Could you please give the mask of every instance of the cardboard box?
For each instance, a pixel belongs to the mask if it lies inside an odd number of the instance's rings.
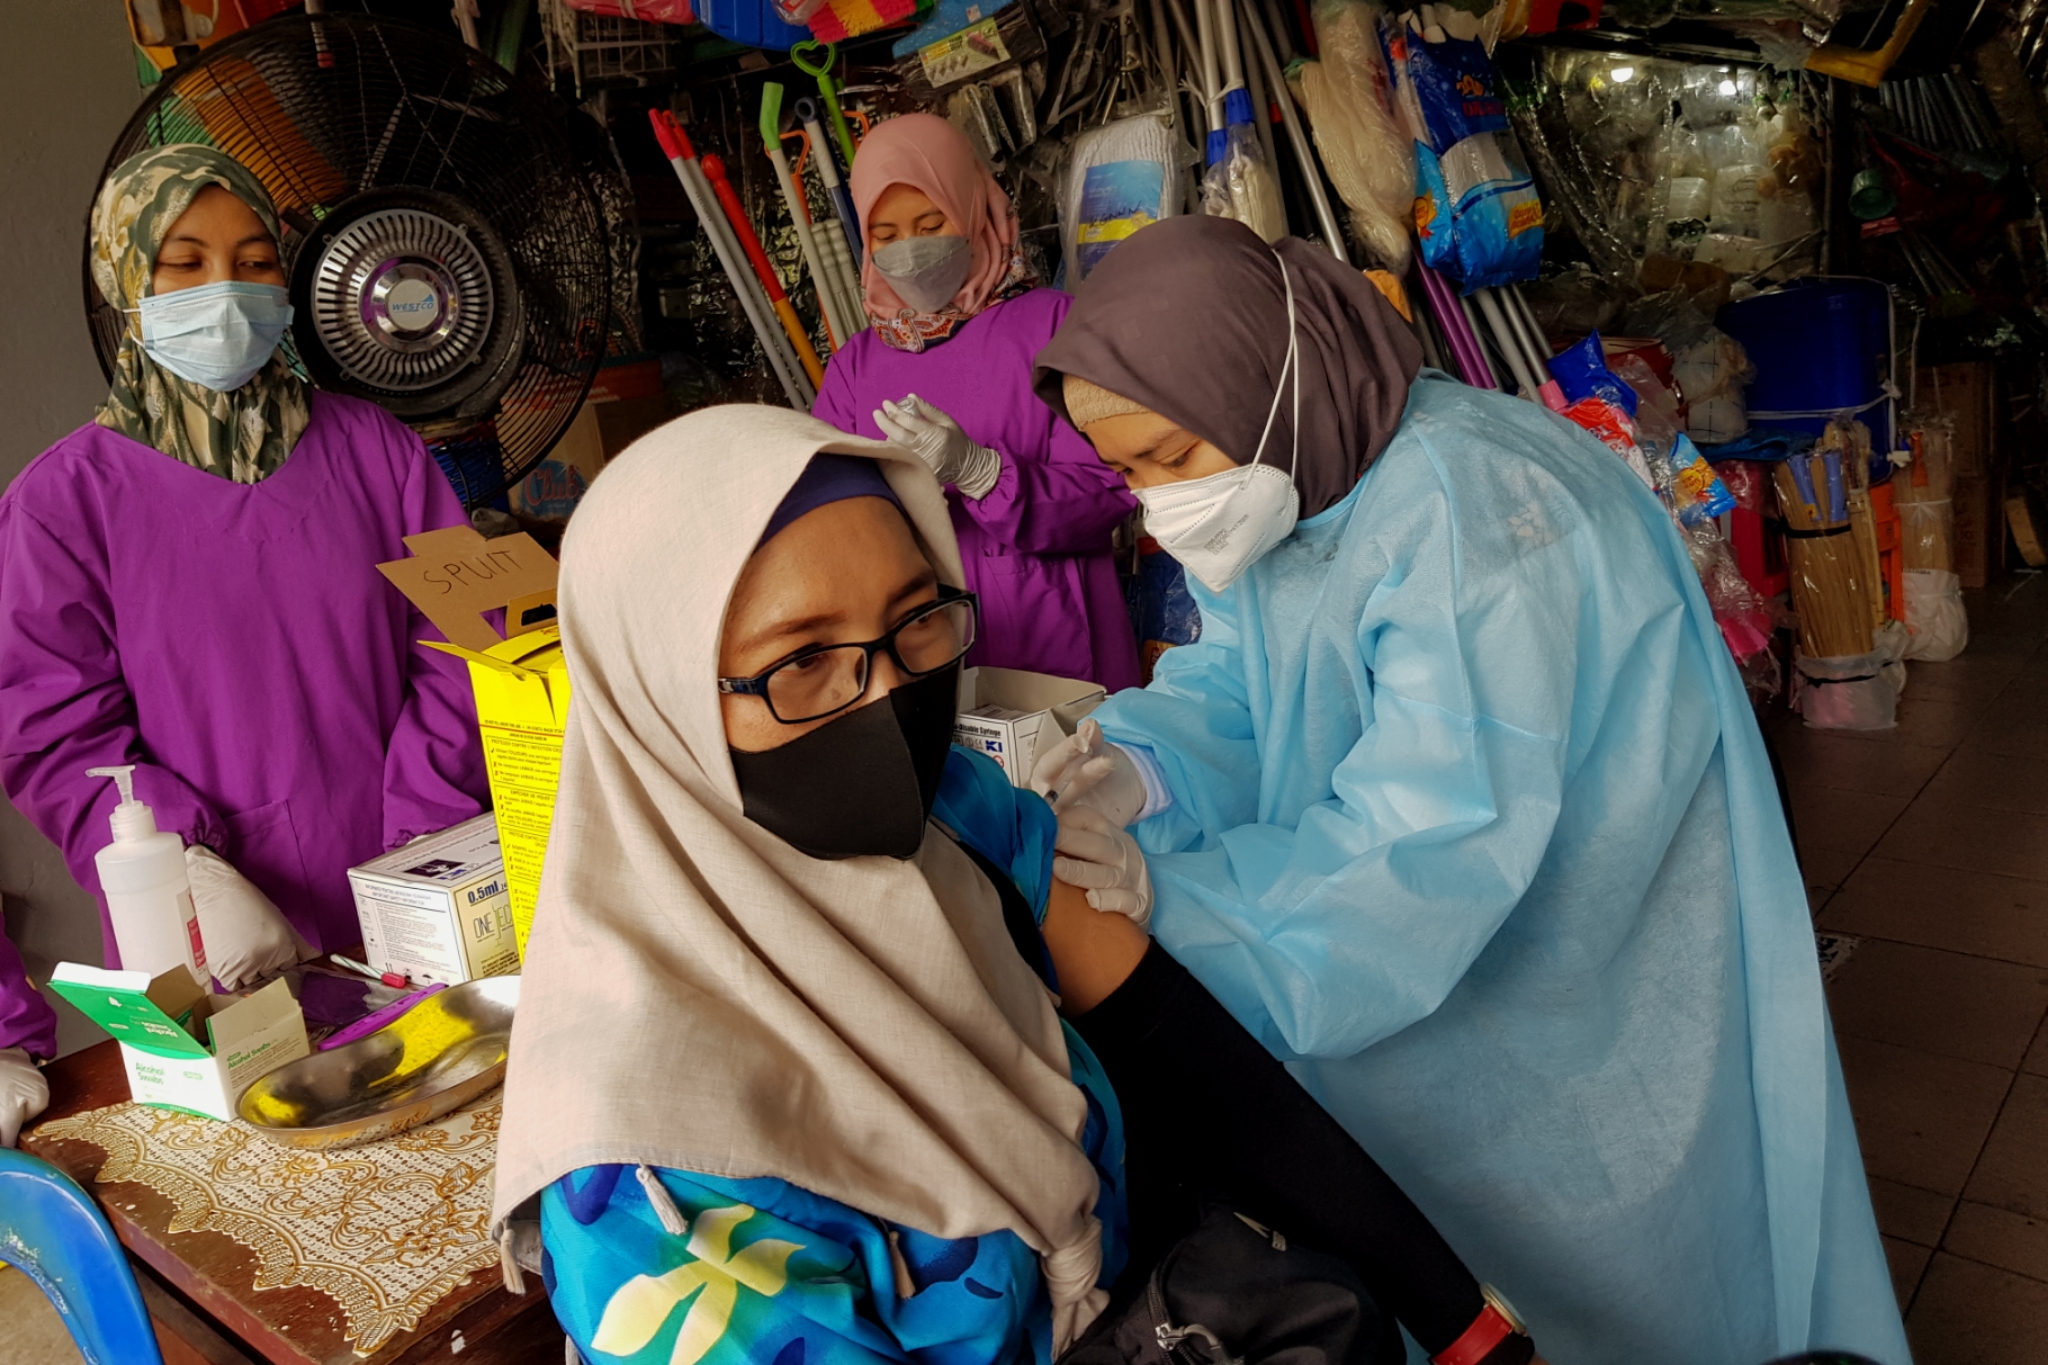
[[[554,595],[557,563],[525,534],[487,540],[467,527],[457,527],[405,539],[415,558],[377,566],[441,629],[451,643],[422,642],[469,664],[508,892],[514,951],[522,955],[530,928],[555,799],[570,690],[555,620]],[[508,638],[500,638],[481,613],[504,607]],[[505,570],[496,577],[485,577],[480,569],[495,566]]]
[[[479,978],[517,972],[518,958],[495,816],[489,813],[416,841],[348,871],[369,965],[378,972],[399,972],[417,983],[458,984]]]
[[[232,1121],[241,1092],[262,1075],[310,1053],[303,1013],[282,978],[246,997],[213,996],[181,965],[153,979],[141,972],[110,970],[68,962],[58,964],[50,986],[118,1040],[134,1101]]]
[[[1073,733],[1081,721],[1107,698],[1104,688],[1093,683],[1018,670],[986,667],[966,670],[962,677],[960,712],[956,722],[955,742],[997,760],[1014,786],[1026,786],[1040,750]]]
[[[1980,588],[1986,585],[1995,566],[1994,556],[2002,547],[2005,531],[2002,509],[1994,484],[1998,482],[1987,478],[1958,476],[1953,480],[1951,494],[1954,522],[1951,544],[1954,568],[1963,587]]]
[[[1988,361],[1921,367],[1916,378],[1915,401],[1920,408],[1952,417],[1955,429],[1953,472],[1957,478],[1984,478],[1995,468],[1998,451],[1994,366]]]
[[[481,653],[462,652],[469,664],[507,881],[510,910],[518,952],[522,957],[530,931],[555,803],[571,688],[557,628],[548,627],[501,643]]]

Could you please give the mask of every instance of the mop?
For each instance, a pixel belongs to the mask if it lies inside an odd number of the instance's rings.
[[[807,137],[814,164],[840,222],[850,263],[856,275],[863,263],[861,233],[848,188],[840,179],[830,144],[826,139],[820,119],[817,101],[807,96],[797,101],[795,111]]]
[[[775,82],[764,83],[759,124],[765,151],[770,160],[776,183],[788,210],[834,346],[843,346],[857,329],[850,329],[833,279],[829,275],[810,222],[808,207],[780,145],[780,116],[783,87]]]
[[[1223,79],[1219,90],[1221,109],[1212,100],[1207,148],[1208,171],[1203,186],[1204,209],[1213,216],[1229,217],[1248,225],[1268,244],[1287,234],[1284,206],[1273,170],[1262,158],[1253,122],[1250,94],[1245,82],[1232,0],[1214,0],[1215,14],[1209,17],[1209,0],[1196,0],[1198,16],[1205,18],[1203,65],[1205,80],[1213,76],[1220,51]]]
[[[1329,243],[1330,254],[1349,266],[1352,257],[1344,250],[1344,229],[1337,224],[1337,214],[1324,190],[1322,173],[1317,169],[1315,153],[1309,150],[1308,131],[1301,126],[1301,114],[1294,106],[1294,98],[1287,86],[1287,79],[1273,50],[1273,45],[1257,15],[1247,11],[1245,17],[1260,64],[1266,69],[1266,84],[1273,93],[1273,101],[1280,106],[1280,124],[1287,132],[1287,142],[1294,150],[1294,163],[1301,167],[1301,178],[1308,183],[1308,196],[1316,211],[1316,221],[1322,225],[1324,240]]]
[[[784,336],[769,320],[765,298],[743,261],[681,124],[668,111],[656,109],[648,112],[657,140],[678,177],[705,232],[792,408],[807,412],[815,396]]]
[[[786,294],[738,197],[726,175],[722,159],[715,154],[707,153],[699,159],[702,170],[723,210],[732,234],[748,259],[797,357],[814,387],[823,379],[823,368],[807,334]]]
[[[1415,189],[1414,142],[1396,122],[1390,103],[1391,84],[1379,42],[1375,8],[1358,0],[1319,5],[1321,60],[1296,62],[1293,70],[1315,139],[1336,188],[1350,210],[1352,224],[1375,257],[1396,273],[1404,271],[1410,250]]]

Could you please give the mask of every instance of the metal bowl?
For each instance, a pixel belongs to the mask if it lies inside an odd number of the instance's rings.
[[[340,1148],[382,1139],[442,1116],[502,1083],[521,979],[499,975],[438,991],[383,1029],[342,1047],[295,1061],[261,1077],[245,1091],[238,1104],[239,1115],[270,1141],[299,1148]]]

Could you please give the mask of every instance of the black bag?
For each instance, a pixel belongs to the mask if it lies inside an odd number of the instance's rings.
[[[1196,1229],[1176,1244],[1153,1270],[1142,1291],[1125,1304],[1114,1304],[1060,1360],[1058,1365],[1390,1365],[1400,1359],[1398,1337],[1349,1267],[1338,1259],[1301,1247],[1226,1206],[1211,1206]],[[1390,1339],[1396,1354],[1381,1353]]]

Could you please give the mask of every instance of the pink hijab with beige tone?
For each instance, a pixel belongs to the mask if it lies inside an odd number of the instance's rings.
[[[942,117],[916,112],[877,125],[860,144],[851,177],[851,193],[865,239],[875,204],[890,186],[903,183],[928,197],[969,241],[973,262],[965,283],[947,307],[929,315],[908,307],[877,268],[870,251],[862,276],[865,308],[883,341],[896,349],[919,351],[996,302],[1039,283],[1019,252],[1017,218],[1010,199],[964,135]]]

